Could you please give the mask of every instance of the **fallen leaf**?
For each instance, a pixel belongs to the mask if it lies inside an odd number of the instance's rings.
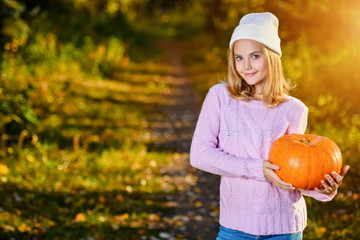
[[[179,205],[180,204],[174,201],[169,201],[167,202],[166,202],[162,205],[165,207],[178,207]]]
[[[22,223],[18,228],[19,231],[22,232],[30,232],[31,230],[31,228],[27,225],[24,223]]]
[[[157,214],[152,213],[151,215],[150,213],[148,217],[149,221],[157,221],[155,222],[160,221],[160,216]]]
[[[105,203],[106,201],[106,199],[102,196],[99,197],[99,202],[101,203]]]
[[[116,197],[116,199],[120,202],[124,202],[124,198],[121,194],[117,194]]]
[[[4,229],[5,231],[9,231],[14,232],[15,230],[16,229],[12,226],[8,225],[0,225],[0,228]]]
[[[114,220],[119,224],[121,225],[126,223],[124,222],[129,218],[129,214],[127,213],[123,213],[125,214],[119,215],[114,216]]]
[[[198,201],[196,202],[195,203],[195,207],[202,207],[203,206],[202,202]]]
[[[82,222],[86,221],[86,217],[87,218],[85,214],[83,213],[78,213],[75,218],[75,221],[78,222]]]

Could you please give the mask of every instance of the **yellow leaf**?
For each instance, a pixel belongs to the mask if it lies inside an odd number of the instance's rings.
[[[183,226],[184,224],[184,222],[180,220],[176,221],[175,225],[176,223],[176,226]]]
[[[138,220],[136,221],[134,221],[130,222],[129,226],[133,228],[138,228],[143,227],[144,223],[142,221]]]
[[[168,208],[173,207],[178,207],[179,205],[180,204],[174,201],[170,201],[163,203],[164,208],[165,207],[170,207]]]
[[[22,214],[20,210],[16,209],[14,209],[15,213],[19,216]]]
[[[31,230],[31,228],[24,223],[22,223],[18,228],[19,231],[22,232],[30,232]]]
[[[75,218],[75,221],[78,222],[82,222],[86,221],[86,215],[83,213],[78,213]]]
[[[160,216],[157,214],[152,213],[151,215],[150,213],[148,217],[149,221],[157,222],[160,221]]]
[[[318,236],[324,236],[322,235],[326,232],[326,228],[321,226],[319,226],[316,231],[318,231],[316,232],[320,235]]]
[[[359,194],[357,193],[356,193],[352,194],[353,201],[354,200],[358,200],[359,198]]]
[[[102,196],[99,197],[99,202],[101,203],[105,203],[106,201],[106,199]]]
[[[212,210],[215,214],[219,214],[219,208],[216,208]]]
[[[119,215],[114,216],[114,220],[119,224],[124,224],[127,219],[129,218],[129,214],[127,213],[123,213],[125,214]]]
[[[8,167],[4,164],[0,164],[0,175],[7,175],[9,172],[10,171]]]
[[[121,194],[117,194],[116,197],[116,199],[120,202],[124,202],[124,198]]]
[[[34,156],[30,155],[27,155],[26,158],[27,161],[31,163],[35,162],[35,160],[36,160]]]
[[[12,154],[14,151],[14,149],[10,147],[7,148],[9,149],[7,149],[9,154]]]
[[[4,231],[5,229],[5,233],[7,231],[14,232],[15,230],[16,229],[12,226],[8,225],[0,225],[0,229],[1,227]]]

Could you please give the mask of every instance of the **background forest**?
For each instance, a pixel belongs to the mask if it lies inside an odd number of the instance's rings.
[[[170,42],[182,46],[181,53],[187,76],[202,99],[209,88],[226,77],[228,41],[241,16],[250,12],[271,11],[279,18],[285,73],[298,87],[291,93],[301,99],[309,108],[309,122],[307,132],[329,137],[337,143],[343,154],[344,164],[349,164],[351,168],[337,196],[332,202],[323,203],[307,198],[309,219],[304,239],[360,239],[360,208],[359,203],[360,175],[357,170],[360,166],[360,75],[358,58],[360,53],[360,0],[293,0],[202,0],[196,1],[166,0],[1,0],[0,15],[1,21],[0,46],[1,62],[0,91],[0,239],[166,239],[166,227],[162,213],[172,211],[164,202],[168,194],[180,192],[186,189],[163,173],[163,168],[182,156],[180,152],[154,144],[149,128],[153,120],[165,118],[158,107],[168,100],[156,98],[170,89],[170,84],[159,80],[163,76],[172,76],[174,69],[168,66],[161,46]]]

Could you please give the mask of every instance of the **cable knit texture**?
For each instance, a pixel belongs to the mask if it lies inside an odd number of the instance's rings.
[[[262,162],[268,158],[270,148],[274,141],[282,135],[296,133],[304,133],[306,128],[308,109],[300,100],[290,96],[286,96],[287,100],[271,108],[265,106],[263,102],[254,100],[246,101],[235,100],[231,98],[224,84],[217,84],[210,89],[204,101],[194,134],[191,147],[190,156],[191,165],[199,169],[221,176],[220,193],[220,224],[225,227],[256,235],[286,234],[303,231],[306,226],[307,218],[306,207],[303,195],[310,196],[322,201],[329,201],[336,195],[328,196],[312,191],[284,191],[266,181],[263,173]]]

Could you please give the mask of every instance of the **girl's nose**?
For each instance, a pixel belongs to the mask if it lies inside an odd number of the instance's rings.
[[[250,59],[245,59],[244,62],[244,69],[249,70],[247,69],[251,69],[251,66]]]

